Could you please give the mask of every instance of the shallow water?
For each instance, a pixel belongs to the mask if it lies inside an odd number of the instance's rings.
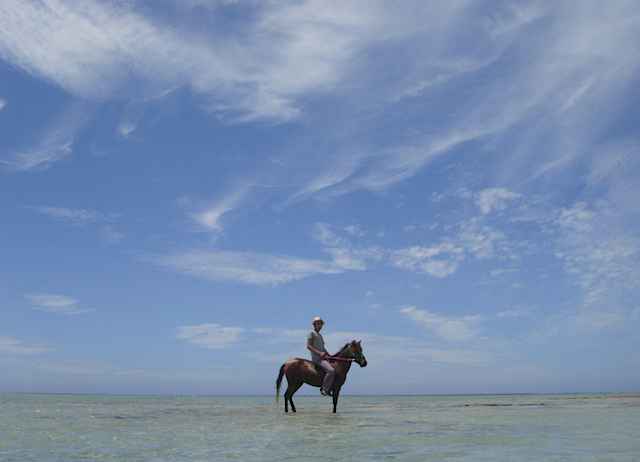
[[[640,461],[640,394],[431,396],[341,396],[337,414],[331,413],[331,398],[302,396],[294,397],[299,412],[284,414],[282,401],[276,406],[274,397],[197,397],[0,394],[0,461],[38,461],[42,462],[87,460],[128,461],[250,461],[313,460],[367,461],[384,460],[411,461],[625,461]]]

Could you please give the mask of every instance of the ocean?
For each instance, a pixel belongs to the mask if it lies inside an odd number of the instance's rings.
[[[276,406],[275,396],[243,397],[20,394],[0,393],[0,458],[1,462],[138,461],[326,461],[510,461],[612,461],[629,462],[640,461],[640,393],[601,394],[437,396],[341,396],[337,414],[333,414],[331,398],[318,396],[293,396],[298,413],[283,413],[283,397]]]

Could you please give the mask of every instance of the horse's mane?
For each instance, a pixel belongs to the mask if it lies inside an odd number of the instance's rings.
[[[352,342],[348,342],[334,355],[332,356],[337,357],[341,354],[341,353],[349,347]]]

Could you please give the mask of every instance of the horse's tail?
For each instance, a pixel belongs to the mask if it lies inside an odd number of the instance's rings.
[[[276,403],[278,403],[281,387],[282,380],[284,375],[284,372],[285,364],[283,364],[280,369],[278,377],[276,381]]]

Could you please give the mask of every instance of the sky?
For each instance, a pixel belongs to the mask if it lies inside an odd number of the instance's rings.
[[[0,392],[273,395],[278,369],[289,358],[311,356],[305,347],[314,316],[323,316],[326,347],[333,354],[351,340],[361,341],[368,367],[352,366],[342,394],[446,394],[640,391],[640,4],[634,0],[363,1],[137,0],[2,0],[0,7]],[[299,394],[318,394],[307,386]]]

